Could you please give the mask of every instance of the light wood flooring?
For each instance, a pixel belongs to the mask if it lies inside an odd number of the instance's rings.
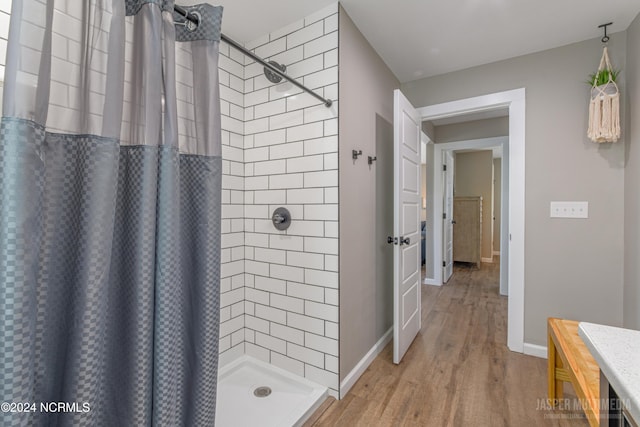
[[[546,391],[546,360],[509,351],[506,346],[507,298],[498,295],[499,263],[485,264],[479,269],[466,264],[455,265],[453,278],[443,287],[422,285],[422,329],[399,366],[392,363],[392,344],[386,347],[342,400],[328,400],[308,421],[305,426],[517,426],[588,426],[580,410],[551,410],[545,407]],[[567,386],[564,394],[571,397],[571,388]]]

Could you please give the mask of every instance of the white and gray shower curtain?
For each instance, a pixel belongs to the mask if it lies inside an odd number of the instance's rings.
[[[202,426],[214,424],[218,351],[219,305],[221,141],[217,63],[222,9],[208,5],[192,6],[202,21],[195,32],[174,23],[173,0],[13,0],[4,87],[3,114],[0,129],[0,401],[12,404],[0,413],[1,426]]]

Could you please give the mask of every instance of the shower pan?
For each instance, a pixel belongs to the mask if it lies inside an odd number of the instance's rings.
[[[312,382],[254,358],[245,355],[228,364],[221,370],[218,380],[216,425],[228,427],[260,426],[265,427],[300,426],[308,419],[327,397],[327,389]]]

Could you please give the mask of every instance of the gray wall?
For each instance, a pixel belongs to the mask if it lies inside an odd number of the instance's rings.
[[[501,205],[502,179],[501,174],[502,162],[502,158],[493,159],[494,181],[494,218],[495,218],[493,226],[493,252],[500,252],[501,211]]]
[[[508,136],[509,132],[509,121],[508,117],[500,117],[496,118],[477,120],[448,125],[434,126],[435,143],[443,143],[495,137]]]
[[[376,113],[376,146],[375,155],[378,159],[375,163],[375,208],[374,213],[369,215],[375,218],[375,239],[373,243],[375,248],[375,286],[374,290],[376,308],[370,314],[375,316],[375,335],[382,335],[393,323],[393,295],[394,263],[394,246],[388,244],[386,238],[393,234],[394,216],[394,195],[393,191],[394,185],[394,131],[393,124]],[[348,370],[342,374],[348,376]],[[357,333],[354,329],[350,333]]]
[[[428,121],[424,121],[423,123],[422,121],[422,131],[426,134],[429,139],[435,143],[436,139],[435,138],[435,127],[432,122]]]
[[[472,197],[479,196],[483,197],[482,204],[482,223],[481,258],[492,258],[492,239],[491,228],[492,208],[493,202],[492,197],[493,153],[489,150],[483,150],[481,151],[456,153],[455,157],[454,180],[454,190],[455,196],[468,196]],[[454,233],[456,232],[454,225]]]
[[[546,317],[556,316],[613,325],[622,325],[624,218],[624,140],[614,144],[594,144],[586,138],[588,115],[589,89],[584,82],[588,74],[597,68],[602,52],[600,39],[588,41],[403,84],[402,90],[417,107],[524,87],[526,91],[525,298],[525,342],[546,346]],[[549,219],[549,203],[554,200],[589,201],[589,220]],[[609,43],[610,56],[615,67],[625,70],[626,38],[624,33],[613,34]],[[623,74],[619,82],[623,91],[625,86]]]
[[[638,224],[640,217],[640,120],[638,119],[640,111],[640,55],[637,50],[640,45],[640,15],[638,15],[627,31],[627,63],[625,71],[627,82],[627,114],[626,118],[627,152],[625,175],[625,213],[624,224],[625,228],[624,247],[625,251],[624,276],[624,326],[629,328],[640,329],[640,262],[640,228]]]
[[[367,155],[376,156],[376,129],[383,129],[389,126],[375,126],[378,119],[393,124],[393,90],[399,87],[398,81],[355,26],[344,10],[340,7],[339,38],[339,91],[341,99],[339,125],[340,238],[340,380],[344,379],[356,365],[392,325],[392,301],[388,296],[393,283],[379,283],[376,276],[376,224],[375,206],[376,162],[371,168],[367,164]],[[351,157],[352,149],[362,150],[363,154],[355,163]]]

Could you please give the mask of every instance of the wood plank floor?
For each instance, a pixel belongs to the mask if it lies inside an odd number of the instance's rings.
[[[498,295],[499,264],[483,264],[480,269],[464,264],[456,265],[452,279],[443,287],[422,285],[422,329],[399,366],[392,363],[392,344],[388,345],[369,367],[343,400],[326,403],[304,426],[585,426],[589,425],[579,409],[550,410],[544,406],[546,402],[546,360],[511,352],[506,347],[507,298]],[[565,394],[571,398],[571,388],[567,385]]]

